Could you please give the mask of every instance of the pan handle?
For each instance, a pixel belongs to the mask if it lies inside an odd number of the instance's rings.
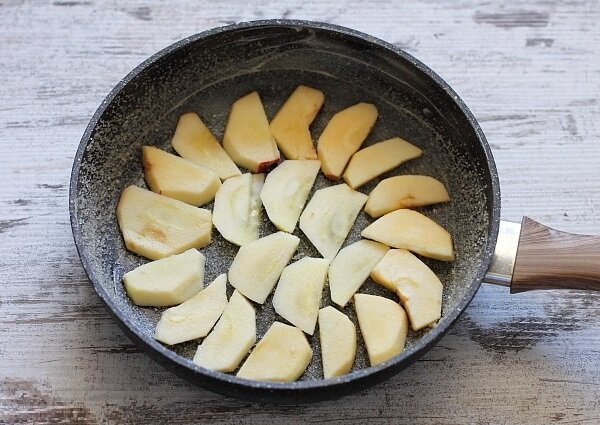
[[[541,224],[525,216],[522,221],[518,244],[510,288],[512,293],[538,289],[577,289],[600,290],[600,236],[582,235],[573,234],[556,230]]]

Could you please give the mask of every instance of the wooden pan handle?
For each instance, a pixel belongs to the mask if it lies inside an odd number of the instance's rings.
[[[512,280],[511,291],[513,293],[537,289],[577,289],[600,290],[600,236],[578,235],[559,231],[543,225],[525,216],[521,225],[521,230]]]

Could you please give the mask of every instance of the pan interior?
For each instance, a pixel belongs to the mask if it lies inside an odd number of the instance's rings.
[[[360,188],[366,195],[381,179],[399,174],[422,174],[434,176],[446,184],[452,199],[451,203],[420,209],[453,234],[458,259],[451,263],[424,259],[444,283],[443,318],[438,327],[448,327],[446,320],[477,287],[493,210],[492,183],[486,157],[476,131],[449,94],[438,86],[411,61],[369,41],[317,28],[263,26],[223,32],[184,42],[152,60],[132,75],[130,81],[114,93],[114,99],[98,114],[95,126],[89,130],[76,181],[74,207],[76,224],[80,227],[79,243],[88,264],[88,271],[94,283],[106,293],[111,308],[128,318],[127,325],[134,333],[151,338],[162,309],[140,308],[132,304],[126,294],[121,279],[124,273],[148,261],[125,250],[117,224],[115,210],[121,191],[130,184],[145,187],[141,159],[141,145],[154,145],[173,153],[170,141],[180,114],[196,111],[217,137],[222,138],[230,106],[235,100],[251,91],[258,90],[270,119],[297,85],[305,84],[322,90],[326,96],[324,107],[313,124],[312,133],[315,140],[335,112],[358,102],[372,102],[379,109],[379,118],[365,145],[397,136],[410,141],[424,150],[424,155]],[[201,250],[207,258],[205,283],[227,270],[238,249],[213,230],[213,243]],[[309,339],[315,355],[302,380],[322,380],[318,330]],[[263,306],[257,306],[258,332],[260,338],[276,317],[271,304],[271,296]],[[360,240],[360,230],[374,220],[362,211],[344,245]],[[295,233],[302,241],[293,261],[305,256],[320,256],[298,228]],[[197,340],[171,348],[182,357],[191,358],[197,346]],[[368,279],[360,292],[395,297]],[[359,348],[354,370],[368,367],[366,352],[359,333]],[[409,334],[408,347],[418,346],[429,331]],[[268,221],[263,209],[261,236],[277,231]],[[354,308],[350,303],[343,311],[357,324]],[[332,184],[320,175],[313,190]],[[327,288],[323,294],[323,306],[331,304]]]

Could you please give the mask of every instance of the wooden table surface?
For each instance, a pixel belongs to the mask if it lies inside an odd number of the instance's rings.
[[[352,1],[203,1],[162,2],[57,0],[51,1],[0,0],[0,247],[0,423],[216,423],[431,423],[600,424],[600,293],[550,291],[509,295],[507,288],[484,286],[447,336],[419,362],[383,384],[341,400],[286,407],[253,404],[223,397],[193,386],[158,366],[130,342],[110,317],[90,285],[75,250],[69,222],[67,196],[71,162],[84,129],[95,109],[118,80],[146,57],[180,38],[209,28],[243,20],[274,18],[314,19],[351,27],[394,43],[428,64],[456,89],[479,120],[491,144],[497,162],[503,194],[502,218],[518,221],[524,213],[551,226],[579,233],[600,233],[600,2],[579,0],[564,1],[496,2],[468,0],[381,2],[374,0]]]

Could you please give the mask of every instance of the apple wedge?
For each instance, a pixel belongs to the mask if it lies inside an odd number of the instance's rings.
[[[420,157],[422,154],[422,150],[410,143],[398,137],[380,142],[367,147],[355,153],[350,160],[343,177],[346,183],[354,189],[359,187],[371,180],[397,167],[406,161]]]
[[[389,213],[378,219],[362,231],[361,236],[380,242],[392,247],[407,249],[423,256],[445,261],[453,261],[455,257],[451,235],[441,226],[424,215],[409,209],[401,209]]]
[[[270,127],[279,148],[288,159],[317,159],[317,154],[313,145],[313,142],[309,127],[312,122],[321,108],[325,97],[322,91],[312,88],[300,84],[286,101],[271,122]]]
[[[176,152],[182,157],[201,166],[208,168],[217,174],[220,179],[226,179],[233,176],[242,174],[239,169],[225,151],[221,145],[196,113],[186,113],[181,116],[178,122],[172,141],[172,145]]]
[[[389,249],[387,246],[370,240],[361,240],[340,250],[331,263],[328,274],[329,278],[329,284],[332,301],[342,307],[344,307],[368,277],[372,269],[384,256]]]
[[[264,181],[264,174],[253,174],[247,173],[242,175],[232,177],[223,182],[215,197],[212,220],[219,233],[228,241],[237,245],[242,245],[251,241],[258,239],[261,213],[261,204],[260,194]]]
[[[135,186],[128,186],[122,193],[117,208],[117,215],[118,223],[128,250],[153,260],[164,258],[187,250],[191,248],[202,248],[211,242],[212,223],[210,211],[192,206],[180,201],[169,198]]]
[[[354,297],[355,306],[360,329],[364,340],[371,365],[374,366],[392,358],[402,352],[404,348],[408,331],[408,319],[406,314],[402,307],[397,303],[387,298],[372,295],[362,294],[356,294]]]
[[[317,190],[300,216],[300,228],[323,257],[332,260],[340,249],[362,207],[366,201],[367,196],[359,192],[353,190],[345,184],[341,184]]]
[[[419,175],[404,175],[387,178],[381,181],[377,185],[371,192],[365,206],[365,211],[372,217],[377,218],[390,212],[398,209],[407,208],[412,208],[450,201],[450,197],[444,185],[439,181],[432,177]]]
[[[212,201],[221,184],[219,177],[211,170],[151,146],[143,146],[143,163],[146,182],[152,191],[171,198],[176,199],[194,206],[200,206]]]
[[[394,249],[389,251],[370,273],[374,281],[397,293],[409,317],[412,329],[416,331],[436,323],[441,316],[443,285],[435,274],[428,266],[407,250],[401,249]]]
[[[154,338],[159,341],[169,345],[173,345],[206,336],[210,331],[221,315],[227,304],[226,289],[226,275],[222,274],[215,279],[212,283],[202,290],[176,307],[172,307],[164,311],[156,327]]]
[[[280,161],[280,155],[259,96],[257,92],[253,92],[235,101],[232,107],[223,138],[223,146],[225,150],[237,165],[246,168],[255,173],[261,173],[269,170],[272,166]]]
[[[202,342],[197,349],[193,361],[197,364],[206,368],[223,372],[231,372],[235,370],[256,342],[256,316],[254,308],[250,302],[242,295],[235,290],[214,329]]]
[[[123,277],[124,286],[128,295],[135,304],[141,306],[152,306],[159,307],[176,305],[181,303],[193,296],[201,290],[203,286],[205,259],[204,255],[195,249],[190,249],[182,253],[147,263],[127,273]]]
[[[276,288],[273,299],[273,306],[277,314],[309,335],[313,335],[316,324],[323,290],[330,260],[317,258],[305,257],[291,264],[284,268]]]
[[[292,382],[299,378],[306,369],[312,357],[312,351],[305,336],[300,329],[276,321],[271,326],[243,364],[236,375],[241,378],[264,381]]]
[[[331,180],[338,180],[341,176],[350,158],[360,147],[372,129],[378,116],[377,108],[373,105],[368,103],[359,103],[335,114],[331,119],[323,131],[317,143],[317,147],[318,157],[321,162],[321,168],[326,177]]]
[[[356,339],[356,330],[354,325],[348,317],[333,307],[329,306],[320,310],[318,316],[319,330],[324,378],[328,379],[348,373],[352,368],[355,359],[357,346]]]
[[[316,160],[285,160],[267,175],[264,186],[260,194],[261,199],[270,220],[278,229],[289,233],[293,233],[299,217],[306,202],[320,168],[320,162]]]
[[[284,268],[288,263],[298,247],[300,239],[293,235],[283,232],[278,232],[245,244],[241,247],[235,257],[229,270],[229,280],[232,286],[252,301],[262,304],[274,287]]]

